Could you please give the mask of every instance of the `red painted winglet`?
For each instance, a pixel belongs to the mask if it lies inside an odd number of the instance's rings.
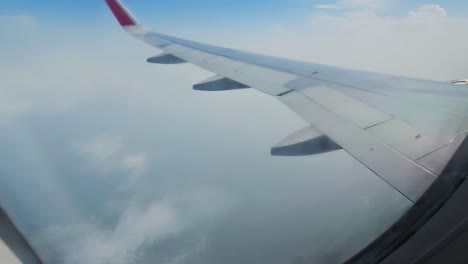
[[[133,18],[129,11],[124,7],[120,1],[121,0],[106,0],[106,2],[109,7],[117,19],[121,26],[132,26],[137,25],[137,21]]]

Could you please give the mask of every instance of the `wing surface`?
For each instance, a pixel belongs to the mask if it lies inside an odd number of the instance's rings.
[[[324,151],[343,149],[395,189],[414,202],[420,197],[442,171],[466,135],[468,128],[468,90],[465,86],[345,69],[318,64],[284,59],[214,46],[178,38],[151,31],[142,26],[118,0],[105,0],[123,28],[133,36],[163,51],[161,55],[148,59],[148,62],[168,64],[190,63],[214,73],[214,77],[194,85],[195,90],[214,91],[253,88],[272,96],[276,97],[308,122],[313,133],[299,133],[303,137],[308,134],[315,136],[310,140],[290,140],[296,143],[293,149],[297,149],[297,142],[307,142],[316,149],[300,152],[317,154],[321,148],[317,146],[318,139],[326,138],[327,144],[333,143],[333,148],[325,147]]]

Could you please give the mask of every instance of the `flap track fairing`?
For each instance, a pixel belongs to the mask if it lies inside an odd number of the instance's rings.
[[[271,155],[276,156],[303,156],[316,155],[334,151],[342,149],[342,148],[329,138],[325,135],[311,127],[307,127],[289,136],[283,140],[271,149]]]
[[[250,87],[241,83],[222,76],[217,75],[208,79],[198,83],[193,86],[194,91],[195,90],[202,91],[221,91],[234,90],[250,88]]]
[[[162,54],[149,58],[147,60],[148,63],[163,64],[179,64],[186,63],[185,61],[171,54],[166,53],[162,53]]]

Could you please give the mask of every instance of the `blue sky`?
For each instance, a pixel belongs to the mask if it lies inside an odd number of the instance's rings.
[[[300,24],[311,15],[319,13],[328,13],[339,14],[347,11],[316,8],[320,5],[339,5],[340,2],[323,0],[241,0],[237,1],[223,0],[205,0],[195,1],[175,0],[171,1],[163,0],[156,1],[140,0],[128,0],[123,2],[143,21],[149,24],[161,23],[166,24],[172,23],[176,24],[212,27],[229,26],[267,27],[273,24],[287,25],[292,24]],[[67,0],[60,1],[54,0],[37,1],[33,0],[18,0],[2,3],[1,15],[31,15],[43,21],[54,23],[62,23],[66,25],[74,24],[99,23],[106,21],[107,9],[103,0],[85,0],[81,1]],[[468,9],[468,5],[462,1],[450,0],[440,3],[421,0],[409,1],[387,0],[377,0],[374,2],[386,2],[386,6],[375,11],[383,15],[402,16],[407,14],[408,10],[412,10],[423,4],[440,4],[452,15],[464,15]],[[373,2],[362,0],[344,0],[343,2]]]
[[[215,24],[225,20],[237,25],[240,22],[235,19],[246,22],[259,21],[272,21],[276,19],[292,19],[297,18],[297,14],[306,15],[308,12],[304,6],[310,6],[310,3],[282,1],[278,0],[270,1],[266,0],[248,1],[211,0],[193,1],[175,0],[177,1],[123,1],[139,18],[145,21],[149,21],[153,20],[174,22],[178,21],[205,24]],[[63,21],[71,23],[90,19],[93,23],[102,18],[104,13],[108,11],[104,1],[98,0],[70,1],[56,1],[52,0],[42,1],[20,0],[18,1],[10,1],[7,5],[3,4],[1,13],[8,14],[26,14],[35,16],[48,21]]]

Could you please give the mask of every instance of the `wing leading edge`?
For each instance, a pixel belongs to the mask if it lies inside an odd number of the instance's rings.
[[[308,134],[313,134],[314,138],[307,139],[301,138],[301,142],[313,146],[314,150],[303,150],[304,145],[294,144],[294,150],[307,154],[343,149],[412,202],[416,202],[444,168],[466,135],[468,110],[468,89],[461,89],[455,85],[397,77],[381,74],[347,70],[316,64],[288,60],[219,47],[186,40],[150,31],[141,25],[118,0],[106,0],[111,10],[125,30],[137,38],[163,51],[163,55],[154,57],[153,62],[168,64],[188,62],[217,74],[213,78],[195,85],[196,90],[217,91],[252,87],[271,96],[275,96],[304,119],[310,123],[312,133],[301,133],[301,137]],[[439,98],[435,96],[444,90],[455,96]],[[440,102],[437,107],[425,108],[428,103],[433,105],[434,97]],[[316,142],[326,142],[327,146],[319,148]],[[444,125],[443,129],[435,125],[436,121]],[[271,153],[277,153],[278,148],[274,148]]]

